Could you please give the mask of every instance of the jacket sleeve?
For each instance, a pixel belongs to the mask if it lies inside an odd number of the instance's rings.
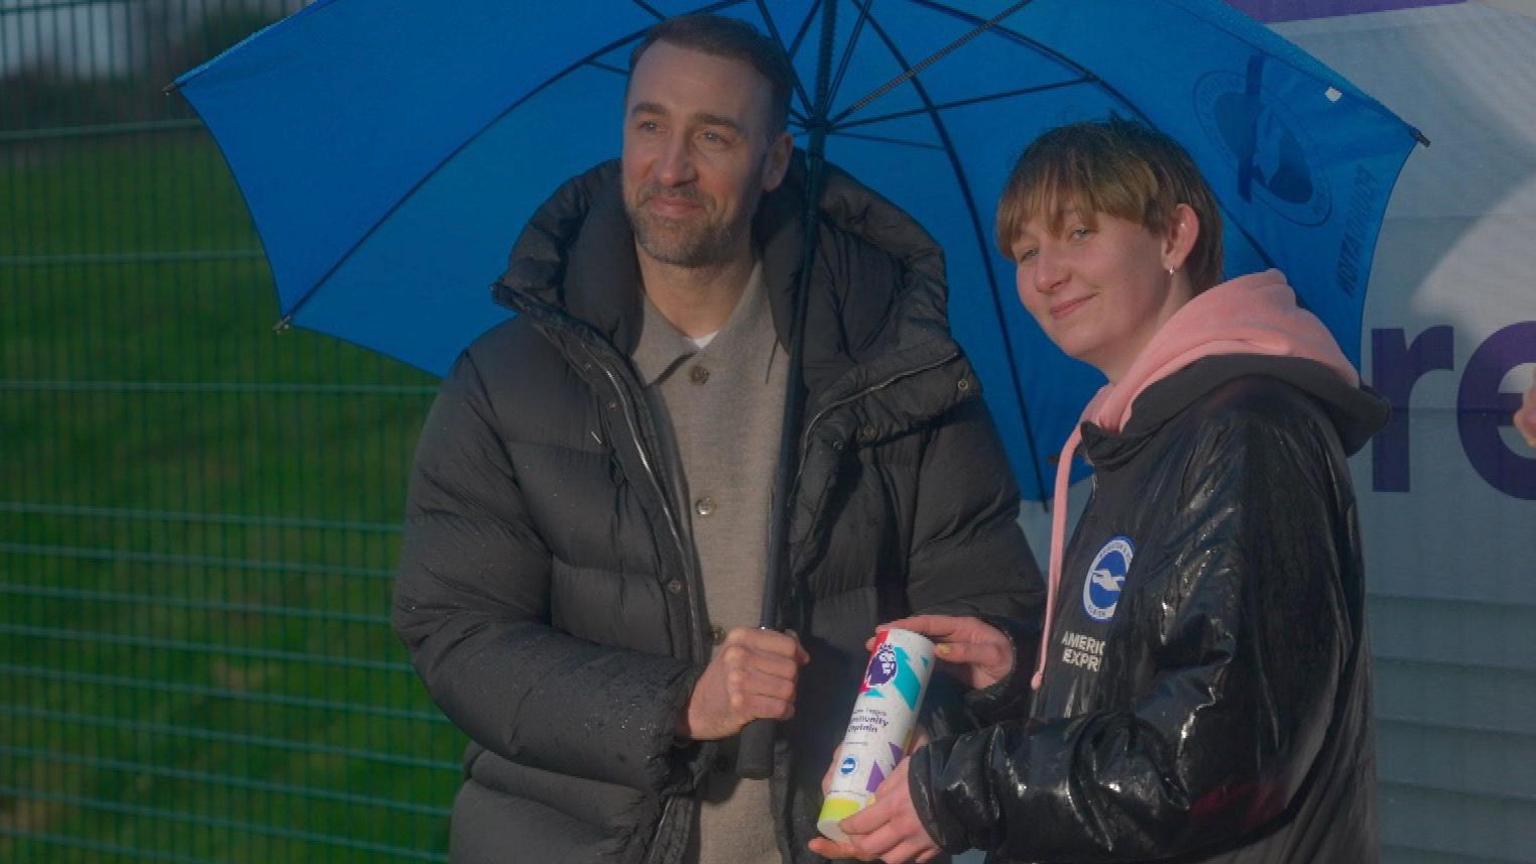
[[[1026,641],[1028,655],[1018,662],[1031,663],[1044,609],[1044,582],[1018,521],[1020,496],[986,404],[978,396],[949,411],[925,447],[919,471],[907,585],[908,602],[913,613],[1005,617],[1015,622],[1018,630],[1035,635]],[[963,708],[961,688],[947,676],[937,675],[931,682],[925,710],[927,727],[935,737],[976,726],[974,720]]]
[[[395,589],[393,624],[436,705],[469,737],[491,751],[525,766],[658,792],[670,792],[680,778],[678,756],[689,751],[674,747],[673,731],[699,670],[677,659],[599,645],[549,627],[550,554],[528,516],[513,465],[499,437],[480,376],[469,354],[462,355],[431,409],[419,443],[408,498],[400,566]]]
[[[1335,440],[1312,418],[1255,417],[1249,414],[1203,427],[1184,470],[1176,513],[1159,544],[1149,544],[1132,577],[1142,584],[1168,584],[1146,602],[1177,605],[1146,652],[1151,686],[1129,697],[1124,710],[1101,710],[1031,725],[1018,718],[971,734],[939,741],[914,756],[911,789],[920,817],[946,849],[979,847],[1029,861],[1126,861],[1217,851],[1241,841],[1283,815],[1301,788],[1327,735],[1354,638],[1342,582],[1348,523],[1335,495],[1347,466]]]

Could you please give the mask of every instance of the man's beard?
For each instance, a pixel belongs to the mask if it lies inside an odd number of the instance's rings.
[[[689,269],[711,266],[725,262],[735,250],[744,226],[717,223],[710,218],[708,205],[713,203],[694,187],[679,187],[663,191],[659,185],[652,184],[641,189],[634,204],[626,201],[626,211],[638,244],[651,257],[666,264]],[[644,207],[645,202],[656,196],[687,200],[703,206],[696,219],[675,220],[655,214]]]

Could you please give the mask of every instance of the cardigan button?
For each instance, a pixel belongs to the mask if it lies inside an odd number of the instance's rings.
[[[673,594],[676,595],[683,593],[685,587],[683,582],[677,579],[673,579],[668,582],[666,586],[667,590]]]

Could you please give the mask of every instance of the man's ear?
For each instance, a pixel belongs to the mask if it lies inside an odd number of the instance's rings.
[[[1200,234],[1201,228],[1199,216],[1189,205],[1181,203],[1176,205],[1169,219],[1163,243],[1163,268],[1171,272],[1183,268]]]
[[[786,175],[793,149],[793,136],[787,131],[782,131],[772,140],[765,156],[765,169],[763,173],[763,192],[771,192],[780,185]]]

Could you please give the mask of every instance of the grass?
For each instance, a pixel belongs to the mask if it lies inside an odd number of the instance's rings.
[[[116,860],[255,862],[441,860],[461,738],[431,708],[386,623],[409,455],[435,383],[426,375],[327,337],[298,331],[273,335],[277,315],[268,272],[238,193],[205,134],[179,131],[0,146],[0,627],[0,860],[18,863]]]

